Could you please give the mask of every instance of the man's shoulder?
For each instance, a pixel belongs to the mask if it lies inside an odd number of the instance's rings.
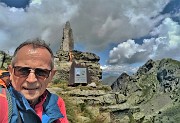
[[[64,102],[63,98],[56,94],[52,93],[48,91],[47,90],[48,94],[48,97],[50,102],[53,103],[59,103],[57,104],[61,103],[65,103]]]

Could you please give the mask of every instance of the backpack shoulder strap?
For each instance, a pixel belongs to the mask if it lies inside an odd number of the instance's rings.
[[[10,120],[12,116],[12,108],[13,110],[12,103],[12,99],[10,94],[7,88],[5,88],[6,92],[6,96],[8,101],[8,119],[10,123]]]
[[[0,117],[3,117],[1,118],[0,119],[8,119],[8,122],[10,122],[12,114],[12,101],[11,96],[7,88],[5,88],[2,86],[0,86],[0,102],[1,104],[0,105],[4,107],[2,107],[0,108],[0,112],[1,110],[4,111],[5,111],[3,116],[1,115]],[[6,111],[7,112],[8,109],[8,115],[7,115]]]

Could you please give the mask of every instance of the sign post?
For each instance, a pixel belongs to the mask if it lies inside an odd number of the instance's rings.
[[[90,79],[89,72],[87,66],[84,66],[80,64],[76,64],[75,61],[73,61],[71,66],[70,73],[69,85],[75,86],[80,84],[85,85],[89,84],[90,83]]]

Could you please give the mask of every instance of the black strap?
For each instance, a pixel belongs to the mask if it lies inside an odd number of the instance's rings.
[[[13,108],[12,105],[12,101],[11,96],[8,90],[6,89],[8,88],[5,88],[6,92],[6,96],[8,101],[8,122],[10,122],[12,116],[12,112]]]
[[[22,123],[22,117],[21,119],[19,108],[18,111],[18,122],[16,123]]]

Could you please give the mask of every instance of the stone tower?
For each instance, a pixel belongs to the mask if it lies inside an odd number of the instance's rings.
[[[63,35],[61,44],[60,49],[61,50],[70,52],[69,51],[75,50],[74,49],[74,43],[72,30],[70,26],[70,22],[68,20],[65,25],[65,28],[63,28]]]

